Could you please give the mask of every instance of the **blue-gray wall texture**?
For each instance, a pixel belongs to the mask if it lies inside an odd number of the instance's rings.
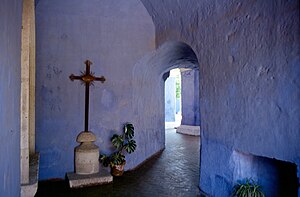
[[[127,169],[134,167],[156,152],[164,147],[164,85],[163,74],[176,67],[188,67],[198,62],[200,75],[201,148],[200,187],[203,191],[215,196],[223,196],[229,193],[235,181],[235,164],[232,159],[236,151],[248,154],[262,156],[295,163],[298,165],[298,177],[300,177],[300,140],[299,63],[299,1],[271,0],[219,1],[199,0],[179,1],[141,0],[152,18],[152,21],[140,1],[78,1],[41,0],[37,5],[37,96],[36,100],[37,118],[37,150],[41,152],[41,179],[63,177],[66,172],[73,170],[73,150],[76,145],[75,138],[83,127],[84,89],[79,82],[70,82],[68,76],[72,73],[77,74],[84,69],[83,61],[90,58],[94,63],[92,70],[98,75],[104,75],[108,80],[103,84],[96,84],[91,90],[91,115],[90,128],[97,136],[97,144],[102,152],[110,151],[109,139],[116,130],[120,132],[122,123],[129,121],[135,124],[138,147],[137,151],[129,156]],[[154,51],[155,41],[159,48]]]
[[[181,125],[185,125],[198,126],[200,125],[200,118],[199,87],[199,72],[198,68],[193,70],[185,70],[181,71],[181,82],[182,86],[181,90],[182,102],[182,118]]]
[[[176,77],[172,76],[169,76],[165,82],[165,121],[168,122],[175,122],[176,108]]]
[[[299,1],[272,0],[216,1],[204,0],[176,1],[170,0],[162,1],[142,0],[153,19],[156,30],[156,39],[158,46],[167,41],[179,40],[186,43],[194,49],[199,60],[200,80],[201,144],[200,179],[200,188],[205,192],[214,196],[226,196],[229,192],[234,183],[234,165],[230,162],[234,150],[254,155],[262,156],[295,163],[298,165],[298,177],[300,177],[299,167],[300,163],[300,129],[300,104],[299,100],[300,88],[300,74],[299,45],[300,41],[299,8]]]
[[[21,39],[22,0],[5,0],[1,1],[0,12],[0,24],[1,28],[0,35],[0,108],[0,125],[1,129],[0,134],[0,142],[1,146],[0,153],[0,196],[15,197],[20,196],[20,87]]]
[[[151,18],[141,2],[137,0],[122,1],[116,0],[91,0],[87,1],[77,0],[39,0],[36,6],[36,16],[37,56],[36,71],[37,75],[36,84],[36,147],[41,156],[40,167],[40,179],[57,178],[64,178],[66,172],[74,171],[73,158],[77,135],[84,129],[84,88],[79,81],[70,81],[69,74],[79,75],[85,68],[84,62],[87,58],[92,61],[91,71],[98,76],[103,75],[107,79],[105,83],[96,82],[90,89],[90,130],[96,134],[97,138],[96,144],[100,147],[100,153],[107,153],[113,151],[110,141],[111,135],[122,132],[122,125],[127,122],[132,122],[135,126],[136,133],[135,137],[138,145],[136,152],[128,156],[126,168],[129,169],[134,167],[156,152],[164,148],[164,139],[161,135],[161,130],[156,121],[143,119],[143,113],[148,114],[147,118],[155,115],[156,109],[145,103],[138,105],[143,99],[135,93],[140,88],[150,91],[147,86],[148,80],[144,83],[140,80],[141,70],[134,65],[147,53],[155,49],[155,29]],[[157,97],[155,93],[148,98],[156,102]],[[163,119],[161,124],[163,129]],[[149,143],[145,144],[146,139]]]

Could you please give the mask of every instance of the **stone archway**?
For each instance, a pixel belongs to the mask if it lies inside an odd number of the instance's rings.
[[[198,69],[198,60],[192,48],[183,42],[175,41],[163,43],[158,49],[147,55],[135,65],[133,72],[133,89],[133,97],[132,102],[135,118],[139,124],[137,128],[144,132],[136,137],[148,144],[144,147],[140,147],[139,151],[144,152],[144,157],[146,158],[150,157],[157,152],[165,148],[165,127],[164,88],[164,83],[169,71],[174,68],[181,68]]]

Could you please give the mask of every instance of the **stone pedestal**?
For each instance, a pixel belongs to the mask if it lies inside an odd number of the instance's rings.
[[[110,173],[104,170],[99,170],[99,147],[92,143],[96,141],[96,137],[92,132],[88,131],[83,131],[78,135],[76,141],[81,144],[75,148],[75,173],[73,172],[67,173],[67,177],[69,181],[70,188],[78,188],[103,184],[110,183],[114,180]]]
[[[85,175],[97,173],[99,172],[99,147],[92,143],[96,141],[96,137],[92,132],[88,131],[82,131],[78,136],[76,141],[81,144],[75,148],[75,173],[81,175]]]
[[[38,187],[38,181],[39,167],[39,163],[40,157],[39,153],[34,153],[36,154],[31,154],[29,160],[30,160],[29,165],[29,183],[25,184],[21,184],[21,197],[32,197],[36,194]]]
[[[96,173],[88,175],[79,175],[75,173],[67,173],[67,176],[69,180],[69,184],[70,188],[79,188],[92,186],[106,184],[113,182],[113,176],[108,172],[102,169],[99,173]]]

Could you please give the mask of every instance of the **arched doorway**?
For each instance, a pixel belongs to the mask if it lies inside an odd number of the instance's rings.
[[[165,69],[162,78],[165,83],[171,83],[169,81],[172,77],[172,81],[174,92],[172,89],[173,99],[173,111],[171,112],[167,110],[167,102],[171,102],[169,98],[168,100],[165,99],[165,118],[166,122],[177,122],[174,126],[179,126],[178,121],[185,125],[196,126],[200,126],[199,93],[199,76],[198,61],[196,56],[192,48],[188,45],[182,42],[173,41],[175,42],[168,42],[162,45],[158,50],[161,54],[161,61],[166,64],[161,66]],[[164,98],[169,95],[166,94],[170,91],[171,86],[165,89]],[[182,112],[182,123],[178,117],[178,111]],[[169,116],[171,115],[166,113],[172,113],[170,118]],[[180,102],[180,105],[177,103]]]
[[[138,123],[136,129],[142,131],[137,135],[138,141],[142,141],[145,145],[144,147],[140,147],[141,154],[143,154],[145,158],[149,158],[154,154],[165,148],[165,106],[164,101],[165,95],[164,91],[165,81],[169,75],[169,71],[175,68],[186,69],[194,69],[198,72],[198,61],[196,55],[191,47],[183,42],[175,41],[171,41],[165,43],[139,61],[135,66],[133,72],[133,80],[132,85],[133,95],[132,104],[135,118]]]

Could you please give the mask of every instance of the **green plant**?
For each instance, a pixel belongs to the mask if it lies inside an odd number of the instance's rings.
[[[245,181],[238,183],[235,185],[233,191],[232,196],[235,197],[265,197],[264,193],[261,190],[262,187],[256,183],[253,179],[245,179]]]
[[[123,130],[123,134],[121,135],[114,134],[111,139],[112,144],[117,150],[111,154],[109,155],[101,154],[99,159],[102,164],[106,167],[108,166],[112,167],[116,165],[120,165],[125,164],[126,160],[125,159],[124,150],[128,153],[130,154],[135,151],[136,147],[137,147],[136,142],[137,141],[133,140],[134,134],[134,127],[132,123],[126,123]]]
[[[181,83],[179,75],[177,76],[176,77],[176,99],[179,99],[181,96]]]

